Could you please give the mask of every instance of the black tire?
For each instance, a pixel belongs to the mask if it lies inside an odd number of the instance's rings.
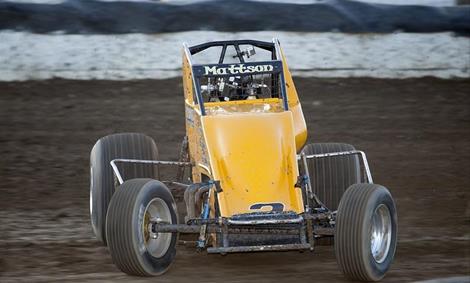
[[[393,260],[396,248],[397,240],[397,217],[395,203],[390,193],[385,187],[374,184],[355,184],[348,189],[341,200],[337,213],[335,237],[335,251],[338,264],[343,273],[351,279],[365,281],[377,281],[383,278],[390,266]],[[389,243],[389,245],[371,245],[371,227],[388,227],[389,233],[382,233],[389,236],[375,237],[372,239],[380,239],[385,243]],[[382,212],[382,215],[388,215],[390,220],[372,221],[378,219],[385,219],[387,218],[373,218],[375,212]],[[373,249],[377,252],[373,254],[371,246],[384,248]],[[374,223],[390,223],[390,225],[374,225]]]
[[[106,136],[98,140],[91,151],[90,160],[90,214],[92,226],[96,238],[106,245],[105,228],[106,215],[109,203],[115,190],[115,180],[110,161],[119,158],[133,159],[154,160],[158,160],[158,149],[153,139],[145,135],[136,133],[124,133]],[[136,178],[158,178],[158,166],[138,164],[119,163],[118,168],[124,180]]]
[[[343,156],[314,159],[308,159],[307,162],[308,171],[311,178],[312,190],[325,205],[332,211],[336,210],[343,194],[350,185],[361,182],[361,176],[359,158],[357,155],[350,155],[348,156]],[[305,146],[301,152],[307,155],[330,153],[334,152],[351,151],[356,149],[352,145],[340,143],[312,143]]]
[[[155,247],[161,249],[159,257],[152,255],[152,251],[145,246],[151,240],[144,230],[146,216],[146,212],[151,203],[158,202],[161,206],[163,202],[168,209],[167,221],[177,225],[177,217],[176,204],[170,190],[162,183],[158,181],[150,179],[134,179],[125,182],[119,186],[110,203],[107,215],[106,232],[108,243],[108,247],[112,257],[113,261],[120,270],[130,275],[145,276],[155,276],[163,274],[169,267],[173,261],[176,254],[177,233],[161,233],[154,241],[160,241],[166,244]],[[162,237],[166,237],[167,241],[162,241]]]

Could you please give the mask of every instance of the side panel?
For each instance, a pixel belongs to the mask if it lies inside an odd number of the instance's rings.
[[[278,44],[280,53],[282,58],[284,75],[286,84],[286,90],[288,99],[289,109],[293,115],[294,124],[294,128],[296,147],[297,152],[299,152],[305,144],[307,139],[307,129],[305,120],[302,109],[291,73],[290,73],[286,59],[282,50]]]
[[[223,192],[218,194],[221,216],[228,217],[237,214],[261,211],[272,210],[273,206],[268,204],[283,205],[283,211],[303,212],[303,203],[300,189],[294,187],[298,174],[292,112],[288,112],[255,114],[245,113],[235,113],[231,115],[202,116],[202,124],[209,154],[211,167],[214,179],[220,180]]]
[[[203,134],[201,124],[201,117],[198,112],[190,105],[187,102],[185,106],[186,118],[186,134],[188,137],[189,152],[190,156],[190,161],[194,163],[192,170],[192,182],[201,182],[201,173],[211,177],[209,160],[208,155],[207,148]]]
[[[182,75],[183,81],[184,97],[186,102],[190,104],[194,104],[193,97],[194,97],[193,92],[193,80],[192,69],[188,58],[186,53],[185,53],[183,49],[182,61],[183,61],[182,67],[183,77]]]
[[[190,159],[195,165],[192,169],[192,182],[201,182],[201,173],[210,176],[210,167],[208,159],[207,148],[203,136],[201,124],[201,117],[198,105],[194,99],[193,77],[191,65],[186,53],[183,51],[183,84],[185,103],[185,112],[186,134],[188,137]]]

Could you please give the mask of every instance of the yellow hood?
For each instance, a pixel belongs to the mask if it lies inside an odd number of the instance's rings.
[[[226,115],[202,116],[202,124],[205,140],[208,150],[213,178],[220,181],[223,192],[218,195],[221,216],[228,217],[236,214],[272,210],[274,203],[277,208],[281,203],[284,211],[303,212],[303,203],[300,189],[294,187],[298,174],[293,117],[290,111],[276,113],[233,113]]]

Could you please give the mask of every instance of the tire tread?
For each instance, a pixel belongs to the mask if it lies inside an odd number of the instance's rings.
[[[130,275],[141,276],[154,276],[165,272],[169,267],[174,256],[177,238],[173,239],[168,249],[167,254],[172,254],[167,262],[157,267],[147,261],[149,259],[144,259],[136,246],[138,240],[135,229],[136,214],[142,204],[139,203],[143,196],[158,189],[162,197],[167,203],[173,216],[173,223],[177,223],[177,215],[175,202],[170,190],[160,182],[152,179],[142,178],[137,178],[125,182],[119,186],[110,203],[107,215],[106,234],[108,241],[108,247],[115,264],[120,270]]]
[[[335,252],[337,261],[340,268],[345,275],[353,280],[368,281],[376,281],[380,279],[377,275],[369,272],[367,268],[367,263],[369,259],[364,257],[362,240],[370,235],[363,235],[363,221],[369,209],[370,201],[373,197],[372,194],[377,194],[384,190],[389,194],[385,188],[379,185],[373,184],[364,184],[353,184],[344,194],[339,205],[336,221],[335,242]]]

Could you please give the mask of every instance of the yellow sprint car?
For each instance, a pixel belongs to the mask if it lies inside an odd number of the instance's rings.
[[[179,161],[159,161],[156,143],[146,135],[134,133],[113,134],[99,139],[91,151],[91,165],[90,208],[92,224],[96,237],[108,246],[114,262],[123,272],[133,275],[152,276],[163,274],[175,258],[178,235],[182,233],[194,233],[197,238],[194,248],[210,253],[221,254],[264,251],[313,250],[317,244],[334,244],[338,264],[343,273],[352,280],[379,281],[389,268],[394,257],[397,240],[397,218],[395,205],[390,193],[385,187],[373,183],[365,154],[348,144],[334,143],[318,143],[306,144],[307,134],[306,124],[294,83],[278,40],[270,42],[251,40],[217,41],[183,48],[183,79],[186,131]],[[184,219],[178,220],[175,201],[169,186],[183,188],[186,211]],[[176,180],[159,180],[159,166],[176,166]]]

